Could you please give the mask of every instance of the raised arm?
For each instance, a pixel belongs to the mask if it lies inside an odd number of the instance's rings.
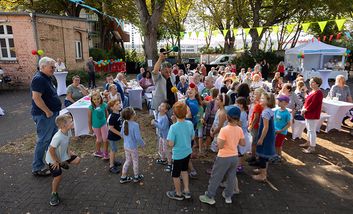
[[[154,68],[152,72],[154,74],[159,74],[159,72],[162,62],[164,62],[165,58],[165,55],[162,53],[161,52],[157,61],[154,66]]]

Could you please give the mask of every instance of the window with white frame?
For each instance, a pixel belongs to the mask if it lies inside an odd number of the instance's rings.
[[[75,41],[75,47],[76,59],[82,59],[82,46],[81,41]]]
[[[16,54],[15,50],[14,43],[13,35],[12,26],[8,25],[0,25],[0,60],[16,60]]]

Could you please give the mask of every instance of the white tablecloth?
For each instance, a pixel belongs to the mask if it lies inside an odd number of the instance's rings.
[[[142,96],[143,88],[139,86],[135,86],[127,90],[128,91],[129,101],[129,105],[134,108],[136,108],[142,110],[142,101],[143,103]]]
[[[85,96],[71,105],[66,108],[72,115],[73,117],[74,122],[75,136],[85,135],[89,135],[88,122],[88,108],[91,104],[90,98],[89,96]]]
[[[326,131],[327,132],[333,129],[341,130],[341,127],[342,121],[348,111],[352,108],[353,108],[353,103],[344,102],[340,101],[336,101],[327,99],[324,99],[323,102],[323,110],[332,116],[328,119],[328,121]]]
[[[57,92],[58,96],[60,96],[64,94],[66,94],[66,77],[68,73],[69,72],[54,72],[54,75],[57,81]]]
[[[328,81],[330,75],[332,71],[333,70],[318,70],[318,71],[320,74],[322,81],[322,83],[320,87],[321,88],[325,90],[330,88]]]

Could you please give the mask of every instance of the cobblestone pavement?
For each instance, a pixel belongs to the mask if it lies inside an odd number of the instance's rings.
[[[108,163],[93,157],[84,157],[80,165],[71,167],[63,172],[63,180],[59,192],[62,202],[59,206],[52,208],[49,204],[51,177],[41,178],[32,176],[30,166],[32,155],[20,155],[0,154],[0,162],[5,164],[1,164],[0,173],[0,213],[134,213],[263,213],[353,213],[352,175],[348,173],[337,172],[333,169],[329,171],[323,167],[295,167],[285,164],[281,166],[277,165],[271,166],[269,174],[270,185],[266,183],[257,183],[249,176],[251,168],[247,168],[246,173],[238,175],[241,193],[233,198],[233,204],[229,205],[225,204],[219,189],[214,206],[199,203],[198,196],[206,190],[209,177],[204,171],[212,164],[195,161],[195,166],[199,173],[199,179],[191,181],[190,187],[192,192],[192,199],[183,201],[172,201],[164,193],[172,188],[172,181],[170,175],[162,171],[162,167],[154,164],[152,159],[140,159],[141,170],[145,177],[144,182],[139,184],[130,183],[126,184],[119,184],[119,175],[108,174]]]

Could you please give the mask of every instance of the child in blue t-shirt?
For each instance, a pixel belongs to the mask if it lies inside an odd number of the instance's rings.
[[[95,92],[91,95],[91,104],[89,107],[88,115],[88,119],[89,133],[92,134],[94,133],[96,137],[96,151],[94,154],[94,156],[102,158],[103,156],[103,159],[107,160],[109,159],[108,148],[108,142],[107,138],[108,134],[107,120],[108,114],[107,105],[103,100],[102,96],[101,96],[99,91]],[[101,152],[101,145],[103,141],[103,144],[104,152]]]
[[[169,146],[173,147],[172,148],[172,157],[173,161],[172,174],[175,191],[169,191],[166,193],[169,198],[176,200],[183,200],[184,198],[188,199],[192,197],[191,196],[189,188],[189,184],[188,167],[191,154],[192,150],[190,142],[194,139],[195,134],[193,124],[189,121],[185,120],[187,112],[187,107],[185,103],[181,102],[176,102],[173,107],[173,112],[176,118],[177,118],[177,122],[170,127],[167,138]],[[184,192],[181,191],[181,186],[180,175],[182,176],[184,187]]]
[[[274,124],[276,136],[275,137],[275,145],[277,156],[271,161],[274,162],[281,162],[282,147],[289,128],[291,125],[291,115],[289,111],[286,108],[288,104],[290,99],[289,97],[284,95],[279,95],[281,96],[277,97],[278,103],[279,108],[275,110],[274,115]]]
[[[167,113],[169,109],[169,104],[166,102],[162,102],[158,108],[158,116],[156,120],[154,118],[151,122],[151,125],[154,125],[158,130],[158,137],[159,147],[158,152],[160,156],[160,159],[157,159],[156,162],[157,164],[161,164],[163,165],[167,163],[167,166],[165,170],[166,172],[170,172],[171,170],[172,165],[171,156],[171,152],[169,148],[168,149],[167,138],[169,127],[170,122]]]
[[[108,132],[108,139],[110,146],[111,150],[109,156],[109,165],[109,172],[116,174],[117,174],[121,171],[116,167],[122,163],[115,161],[115,155],[117,151],[117,143],[121,138],[121,132],[120,134],[121,126],[120,112],[121,108],[121,102],[119,99],[115,99],[108,102],[109,107],[112,111],[108,118],[109,131]]]

